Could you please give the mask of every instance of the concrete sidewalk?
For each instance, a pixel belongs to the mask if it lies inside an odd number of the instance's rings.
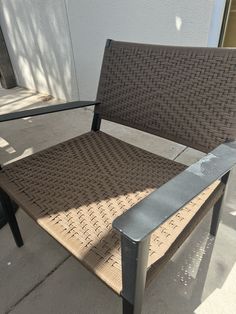
[[[8,313],[21,314],[96,314],[121,313],[121,299],[114,294],[107,287],[91,274],[62,247],[27,216],[23,211],[19,210],[17,216],[25,244],[21,249],[16,247],[8,226],[0,230],[0,314]],[[232,314],[232,308],[236,314],[235,296],[236,292],[236,272],[233,268],[236,262],[236,195],[234,174],[231,179],[216,242],[208,233],[209,229],[210,215],[200,225],[172,259],[158,277],[151,283],[146,292],[143,314],[188,314],[192,313],[203,314],[217,313],[218,303],[214,301],[214,296],[222,304],[221,314]],[[24,119],[0,124],[0,164],[13,161],[90,130],[93,111],[87,108],[44,116]],[[201,157],[202,153],[196,151],[160,138],[121,126],[117,129],[113,123],[103,121],[102,130],[130,143],[166,157],[186,164],[190,164]],[[44,95],[35,94],[19,88],[8,90],[0,90],[0,114],[12,111],[50,103],[57,103],[58,101],[50,100]],[[227,281],[227,290],[223,287]]]

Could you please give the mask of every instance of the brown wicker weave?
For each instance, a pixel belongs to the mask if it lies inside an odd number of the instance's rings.
[[[113,220],[178,173],[185,169],[183,165],[158,156],[128,144],[102,132],[91,132],[78,137],[6,166],[0,174],[0,186],[19,204],[26,210],[33,219],[64,246],[88,268],[117,293],[120,294],[122,287],[121,275],[120,242],[118,234],[112,229],[111,225]],[[186,237],[187,231],[186,226],[192,230],[195,223],[193,218],[218,185],[217,181],[173,217],[164,223],[152,236],[148,263],[149,267],[155,263],[156,268],[167,258],[170,251],[178,247],[183,240],[176,243],[177,237]]]
[[[223,142],[236,138],[236,100],[235,96],[236,90],[236,49],[215,49],[157,46],[118,42],[112,42],[106,47],[98,92],[98,100],[102,101],[97,111],[101,113],[103,118],[167,138],[174,141],[203,151],[208,152]]]

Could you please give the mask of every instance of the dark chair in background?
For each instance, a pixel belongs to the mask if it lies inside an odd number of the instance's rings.
[[[7,48],[2,31],[0,26],[0,82],[3,88],[11,88],[16,87],[16,80],[14,72],[12,66],[10,58],[8,52]]]

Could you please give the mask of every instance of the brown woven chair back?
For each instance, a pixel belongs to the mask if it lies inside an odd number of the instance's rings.
[[[221,143],[236,138],[236,49],[178,47],[162,46],[128,43],[112,41],[108,41],[105,51],[97,98],[101,103],[96,110],[100,113],[102,118],[151,133],[200,150],[207,153]]]

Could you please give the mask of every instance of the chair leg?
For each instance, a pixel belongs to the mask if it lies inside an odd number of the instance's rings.
[[[212,236],[216,237],[216,236],[218,229],[220,220],[222,204],[223,200],[223,196],[221,196],[221,197],[216,203],[213,208],[212,218],[211,222],[210,233]]]
[[[130,303],[127,300],[123,298],[122,300],[123,304],[123,314],[133,314],[134,312],[134,305]]]
[[[221,197],[215,204],[213,208],[212,221],[211,220],[210,234],[215,237],[216,237],[219,225],[221,214],[222,203],[223,203],[225,192]],[[221,179],[221,180],[226,186],[227,184],[230,172],[229,170]]]
[[[127,238],[123,236],[121,238],[122,271],[122,278],[123,288],[122,292],[123,304],[123,314],[141,314],[146,281],[147,267],[149,249],[150,237],[141,242],[133,242]]]
[[[17,246],[19,247],[23,246],[23,242],[22,238],[17,221],[15,215],[13,206],[11,201],[9,197],[4,191],[0,189],[0,199],[3,209],[5,215],[8,222],[13,235],[15,241]]]

